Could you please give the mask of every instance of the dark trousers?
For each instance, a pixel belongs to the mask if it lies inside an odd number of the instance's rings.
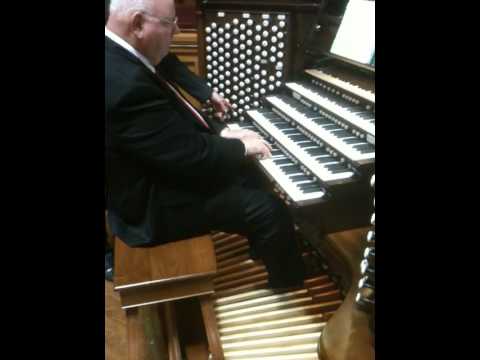
[[[287,207],[278,197],[262,189],[262,180],[252,168],[247,167],[243,175],[232,185],[209,198],[194,210],[194,215],[188,216],[192,209],[183,208],[170,209],[173,223],[182,214],[188,217],[188,226],[182,234],[181,225],[175,226],[171,221],[167,222],[174,230],[177,239],[185,238],[206,233],[212,230],[216,230],[231,233],[237,233],[247,237],[251,248],[263,261],[269,273],[269,285],[273,288],[289,287],[303,284],[305,272],[303,261],[295,239],[293,220]]]

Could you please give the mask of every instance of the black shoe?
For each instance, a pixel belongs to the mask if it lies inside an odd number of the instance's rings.
[[[249,254],[251,259],[255,261],[261,259],[260,256],[253,250],[251,248]]]
[[[113,281],[113,253],[112,251],[108,251],[105,255],[105,280],[109,281]]]
[[[277,278],[276,281],[272,281],[272,279],[269,279],[268,284],[269,288],[274,291],[277,292],[277,291],[281,292],[286,291],[294,291],[300,289],[304,287],[304,281],[303,279],[299,279],[286,281],[279,281]]]
[[[257,252],[252,245],[250,245],[249,252],[250,258],[255,261],[255,260],[259,260],[261,258],[258,254]]]

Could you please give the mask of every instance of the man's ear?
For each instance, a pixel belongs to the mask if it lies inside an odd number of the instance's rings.
[[[139,12],[134,12],[132,15],[132,21],[131,21],[133,33],[139,38],[142,38],[143,36],[144,19],[142,14]]]

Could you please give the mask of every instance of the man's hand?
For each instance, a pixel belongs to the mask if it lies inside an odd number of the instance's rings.
[[[214,109],[214,116],[223,121],[228,111],[232,109],[232,107],[228,100],[225,99],[221,96],[215,91],[213,91],[210,100],[212,105]]]
[[[248,136],[240,140],[245,144],[246,152],[247,156],[255,156],[259,160],[267,159],[271,157],[271,153],[272,147],[266,141],[252,136]]]
[[[271,157],[271,146],[257,133],[253,131],[246,129],[231,129],[227,127],[219,134],[224,138],[237,139],[241,140],[244,144],[246,151],[246,156],[255,156],[259,159],[265,159]]]
[[[262,137],[259,134],[253,131],[246,129],[231,129],[227,127],[221,131],[220,135],[225,138],[239,139],[242,140],[247,137],[251,137],[260,139],[261,141]]]
[[[227,127],[220,132],[220,136],[229,139],[238,139],[242,141],[245,148],[247,152],[246,156],[256,156],[258,160],[266,159],[272,156],[271,152],[272,148],[269,143],[264,140],[259,134],[254,131],[246,129],[238,129],[232,130]]]

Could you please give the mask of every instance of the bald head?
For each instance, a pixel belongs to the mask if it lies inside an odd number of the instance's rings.
[[[176,16],[174,0],[111,0],[110,7],[110,15],[106,27],[126,41],[142,54],[155,66],[168,54],[169,47],[174,34],[180,31],[176,23]]]
[[[131,11],[137,10],[150,11],[152,8],[152,3],[156,0],[110,0],[110,13],[114,12],[118,14],[121,13],[127,13]],[[160,1],[163,2],[165,1]]]

